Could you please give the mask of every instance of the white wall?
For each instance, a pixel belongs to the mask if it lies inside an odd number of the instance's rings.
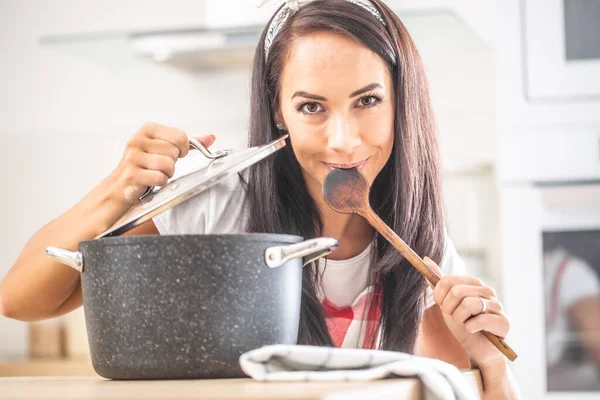
[[[131,57],[125,35],[114,35],[110,38],[46,45],[39,45],[40,36],[57,33],[193,26],[202,20],[204,8],[201,1],[182,0],[165,2],[157,0],[99,1],[56,0],[51,2],[31,0],[1,0],[0,5],[0,170],[3,174],[0,216],[4,226],[0,243],[0,275],[4,275],[30,236],[44,224],[74,204],[115,166],[121,154],[125,140],[146,120],[177,126],[190,134],[210,132],[218,135],[217,148],[244,146],[249,105],[248,100],[249,73],[245,71],[191,74]],[[466,178],[453,179],[455,171],[469,170],[493,163],[494,151],[490,141],[494,135],[493,48],[446,15],[432,19],[407,18],[407,27],[419,37],[417,43],[426,62],[441,129],[441,141],[449,188],[456,182],[460,186]],[[26,325],[0,317],[0,359],[19,357],[26,353]],[[450,202],[451,229],[471,217],[459,196]],[[481,176],[476,174],[473,181],[476,188],[486,187],[479,184]],[[474,226],[482,226],[476,218]]]

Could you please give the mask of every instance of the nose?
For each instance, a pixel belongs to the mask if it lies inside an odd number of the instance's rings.
[[[361,145],[362,141],[360,134],[359,124],[346,116],[339,116],[330,120],[328,131],[328,145],[331,150],[341,154],[350,154],[356,150]]]

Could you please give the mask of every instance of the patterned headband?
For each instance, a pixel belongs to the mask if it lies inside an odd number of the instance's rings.
[[[315,0],[284,0],[285,4],[277,13],[273,19],[268,29],[264,45],[265,59],[267,59],[270,47],[274,39],[285,24],[287,20],[303,6]],[[386,25],[378,10],[373,5],[369,0],[345,0],[351,3],[361,7],[369,12],[385,26]],[[259,7],[274,0],[272,0],[259,0],[256,7]]]

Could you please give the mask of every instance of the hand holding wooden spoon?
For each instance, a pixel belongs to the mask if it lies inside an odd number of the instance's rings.
[[[328,174],[324,182],[323,191],[325,200],[332,209],[341,213],[361,215],[383,236],[435,287],[442,278],[414,252],[370,207],[369,198],[370,187],[365,177],[355,168],[350,169],[335,169]],[[514,361],[518,355],[499,337],[487,331],[481,331],[509,360]]]

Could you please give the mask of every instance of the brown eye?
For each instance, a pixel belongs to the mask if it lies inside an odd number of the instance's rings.
[[[308,103],[304,104],[301,108],[301,111],[307,114],[313,114],[317,113],[321,111],[321,107],[318,103],[312,102],[313,103]]]
[[[362,97],[360,100],[360,104],[363,106],[368,106],[373,105],[376,99],[375,98],[371,96],[366,96],[368,97]]]
[[[369,108],[377,106],[382,101],[382,97],[381,97],[377,95],[369,95],[361,97],[356,103],[355,106],[359,108]]]

